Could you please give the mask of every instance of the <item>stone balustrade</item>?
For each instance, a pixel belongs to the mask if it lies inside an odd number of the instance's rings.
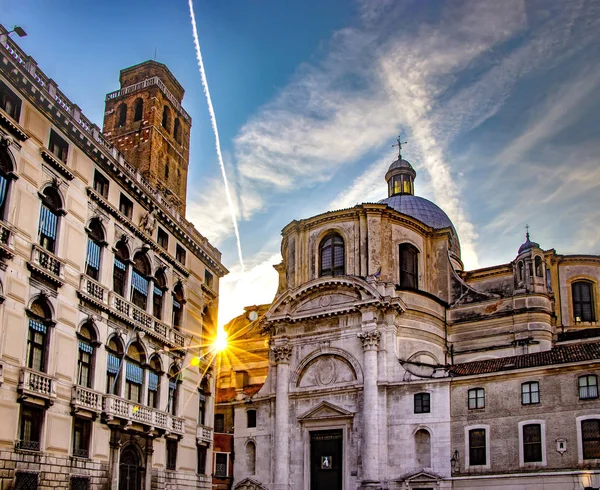
[[[119,295],[83,273],[80,280],[80,294],[90,301],[98,306],[103,307],[112,312],[116,315],[136,326],[141,330],[171,346],[176,347],[183,347],[185,342],[185,337],[173,328]]]
[[[134,402],[115,395],[104,395],[103,400],[103,411],[108,421],[116,419],[125,420],[129,424],[136,422],[157,429],[161,429],[170,432],[183,435],[185,430],[185,426],[184,419],[175,417],[168,413],[143,405]]]
[[[55,399],[57,398],[56,385],[56,378],[44,373],[28,368],[21,368],[18,390],[22,398],[27,398],[34,397],[44,399],[50,404],[53,404]]]
[[[196,435],[198,444],[211,444],[213,439],[213,428],[198,424],[197,429],[197,433]]]
[[[76,412],[82,409],[97,413],[102,412],[103,400],[103,396],[102,394],[91,389],[76,385],[77,386],[73,386],[72,392],[71,405]]]
[[[30,269],[33,269],[44,276],[51,281],[58,285],[62,285],[64,281],[64,262],[53,254],[48,251],[37,244],[33,244],[31,260],[28,264]]]

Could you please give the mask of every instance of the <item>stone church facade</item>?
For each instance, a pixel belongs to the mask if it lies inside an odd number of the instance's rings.
[[[462,269],[459,238],[452,223],[438,206],[414,194],[415,169],[399,155],[385,176],[388,198],[292,222],[284,228],[278,292],[272,304],[251,308],[227,327],[238,361],[219,377],[216,412],[222,437],[229,437],[231,449],[220,460],[234,461],[232,469],[221,466],[222,488],[292,490],[494,488],[579,489],[600,487],[600,405],[597,386],[600,367],[599,308],[600,256],[562,255],[541,248],[527,236],[511,263],[468,272]]]

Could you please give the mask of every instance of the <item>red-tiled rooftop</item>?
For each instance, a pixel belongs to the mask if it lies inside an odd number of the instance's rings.
[[[233,388],[221,388],[217,389],[216,399],[216,403],[225,403],[230,402],[235,400],[237,393],[236,389],[232,387]],[[246,386],[242,391],[248,397],[250,397],[257,393],[264,384],[255,384]]]
[[[600,360],[600,342],[596,343],[585,343],[559,346],[547,351],[540,352],[508,357],[463,363],[450,366],[450,374],[456,376],[464,376],[491,373],[501,371],[506,371],[550,365],[596,360]]]

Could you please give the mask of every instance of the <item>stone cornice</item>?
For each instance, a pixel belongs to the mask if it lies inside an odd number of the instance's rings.
[[[27,131],[13,120],[5,111],[0,108],[0,124],[21,141],[26,141],[29,137]]]

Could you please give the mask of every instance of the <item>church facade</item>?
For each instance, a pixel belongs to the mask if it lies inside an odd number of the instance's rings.
[[[599,309],[600,256],[564,255],[540,247],[527,236],[511,263],[468,272],[463,270],[459,239],[451,221],[437,205],[414,194],[415,169],[399,155],[385,176],[388,198],[292,222],[283,229],[278,293],[271,305],[251,308],[227,327],[233,344],[251,350],[218,379],[216,415],[231,448],[222,461],[235,460],[231,468],[221,467],[230,484],[219,488],[292,490],[494,488],[579,489],[600,487],[600,401],[597,394],[600,368]]]

